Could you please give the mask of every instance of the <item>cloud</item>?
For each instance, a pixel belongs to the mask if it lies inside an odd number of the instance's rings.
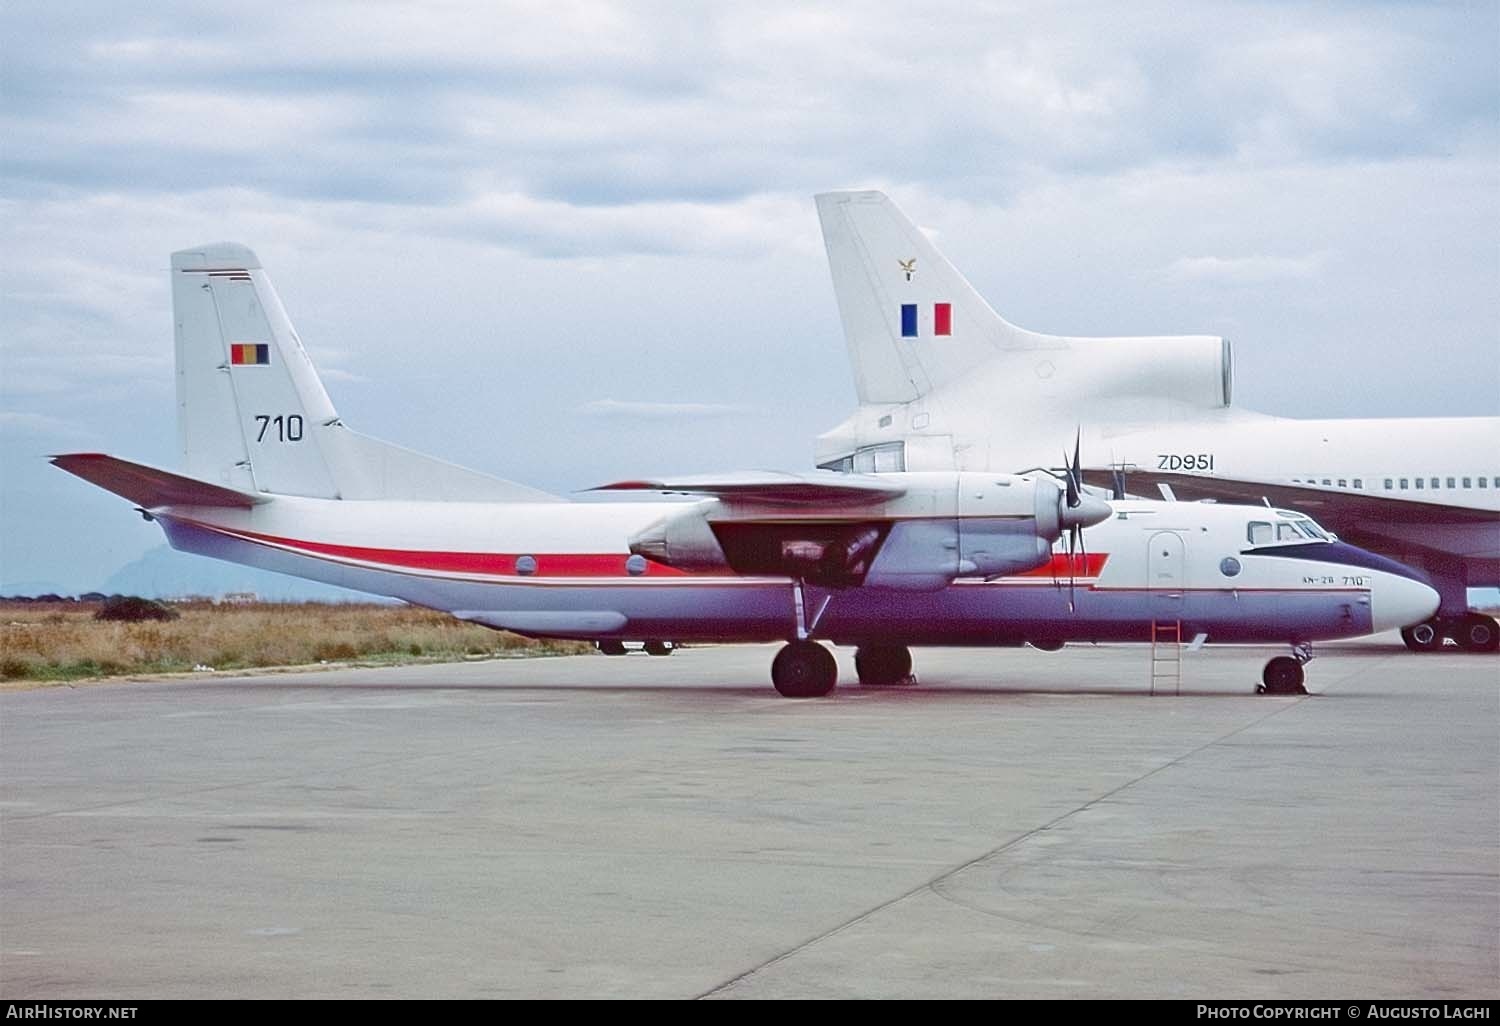
[[[1298,257],[1257,255],[1228,258],[1212,256],[1186,257],[1176,260],[1164,270],[1165,277],[1176,282],[1205,282],[1229,284],[1254,284],[1287,279],[1312,279],[1318,276],[1328,257],[1328,253],[1314,253]]]
[[[759,412],[754,406],[727,404],[626,401],[611,399],[599,399],[576,406],[576,412],[588,417],[648,420],[673,420],[713,418],[742,415]]]
[[[94,432],[74,423],[55,416],[26,412],[0,411],[0,435],[35,436],[71,441],[95,441],[98,437]]]
[[[1258,165],[1442,152],[1497,142],[1493,7],[1340,5],[1267,14],[1258,4],[1133,4],[1130,10],[1065,6],[1006,9],[948,1],[914,7],[892,0],[850,12],[777,2],[746,8],[615,3],[462,5],[326,4],[254,12],[253,18],[166,3],[149,15],[116,7],[7,15],[3,171],[11,191],[106,188],[135,193],[245,186],[285,199],[346,199],[418,207],[491,210],[498,200],[614,207],[687,201],[729,203],[754,195],[810,192],[865,179],[942,183],[946,192],[994,197],[1039,174],[1115,173],[1168,159],[1231,160]],[[574,247],[541,227],[531,236],[543,252]]]

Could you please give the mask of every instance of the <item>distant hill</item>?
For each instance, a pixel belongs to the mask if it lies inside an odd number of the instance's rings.
[[[120,568],[96,589],[107,594],[124,594],[155,598],[171,598],[189,595],[200,595],[219,598],[229,593],[254,593],[259,599],[275,601],[388,601],[362,593],[252,568],[179,552],[162,545]]]

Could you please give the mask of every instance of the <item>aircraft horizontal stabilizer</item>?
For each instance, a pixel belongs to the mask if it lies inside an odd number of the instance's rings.
[[[667,493],[714,496],[719,498],[779,505],[875,503],[899,497],[907,491],[904,486],[873,476],[823,472],[801,474],[763,471],[751,471],[719,475],[692,475],[674,478],[619,481],[590,490],[597,491],[653,491]]]
[[[51,456],[51,464],[148,509],[176,505],[248,508],[270,500],[267,496],[231,489],[149,466],[98,453],[74,453]]]

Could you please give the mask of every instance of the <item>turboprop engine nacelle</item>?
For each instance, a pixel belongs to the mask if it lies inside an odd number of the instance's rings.
[[[729,570],[730,564],[709,522],[708,514],[718,503],[714,500],[707,500],[675,513],[647,527],[629,540],[630,551],[658,563],[689,571]]]
[[[630,540],[630,551],[683,570],[729,570],[742,575],[788,576],[831,587],[861,586],[915,590],[938,590],[960,577],[992,577],[1023,572],[1048,563],[1054,543],[1067,529],[1095,524],[1111,515],[1107,503],[1084,494],[1070,498],[1065,488],[1046,475],[1024,477],[1000,474],[939,472],[885,474],[864,478],[855,475],[817,474],[755,489],[734,481],[694,482],[691,490],[716,493],[719,498],[671,513]],[[862,493],[859,482],[878,482]]]

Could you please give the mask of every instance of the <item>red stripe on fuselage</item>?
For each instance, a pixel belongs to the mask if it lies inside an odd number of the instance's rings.
[[[688,577],[687,571],[647,561],[644,573],[628,576],[625,566],[629,553],[599,554],[485,553],[377,548],[308,541],[227,528],[196,522],[201,527],[242,538],[297,550],[308,554],[406,568],[441,572],[526,577]],[[516,572],[516,562],[523,555],[530,555],[538,563],[534,573],[522,575]]]
[[[729,571],[686,571],[647,560],[644,573],[629,575],[624,566],[628,553],[487,553],[380,548],[301,540],[191,521],[200,527],[240,538],[290,549],[309,555],[423,571],[513,577],[523,581],[532,578],[681,578],[697,576],[738,576]],[[1110,556],[1106,553],[1075,553],[1071,558],[1066,554],[1054,554],[1050,563],[1006,578],[1098,578]],[[516,571],[516,561],[523,555],[530,555],[537,562],[536,572],[522,575]]]
[[[1049,563],[1025,572],[1005,576],[1020,577],[1059,577],[1092,578],[1100,575],[1109,557],[1107,553],[1076,553],[1071,556],[1064,554],[1054,554]]]

